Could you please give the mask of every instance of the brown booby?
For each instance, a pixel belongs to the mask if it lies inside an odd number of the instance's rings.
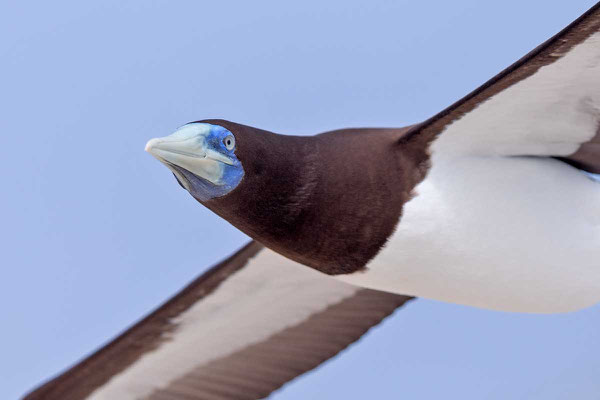
[[[158,309],[86,359],[29,394],[25,399],[258,399],[339,352],[415,295],[497,310],[550,313],[576,310],[600,302],[600,183],[590,173],[600,173],[600,2],[569,26],[473,92],[423,123],[399,129],[345,129],[307,137],[281,135],[223,120],[204,120],[186,124],[170,136],[149,141],[145,149],[171,169],[178,182],[197,200],[255,240],[206,273]]]

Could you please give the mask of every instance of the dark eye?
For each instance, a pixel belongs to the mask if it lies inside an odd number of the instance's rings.
[[[227,135],[223,140],[223,142],[227,150],[232,151],[235,146],[235,138],[232,136],[234,135]]]

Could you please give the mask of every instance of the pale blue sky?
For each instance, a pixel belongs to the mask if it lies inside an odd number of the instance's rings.
[[[147,139],[168,134],[187,121],[218,116],[282,133],[311,134],[330,129],[353,126],[401,126],[423,120],[458,99],[552,35],[594,4],[594,0],[481,2],[477,0],[431,1],[341,1],[288,2],[112,1],[5,1],[0,6],[0,103],[2,208],[0,301],[3,316],[0,334],[0,399],[13,399],[93,350],[162,302],[199,273],[247,241],[244,235],[196,203],[178,185],[167,170],[142,150]],[[340,357],[280,390],[273,399],[394,398],[417,399],[598,399],[600,389],[600,305],[572,314],[548,316],[499,313],[420,299],[399,312]]]

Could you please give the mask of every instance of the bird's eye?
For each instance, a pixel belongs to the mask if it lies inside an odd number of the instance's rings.
[[[235,138],[232,136],[234,135],[227,135],[223,140],[223,142],[227,150],[232,151],[235,146]]]

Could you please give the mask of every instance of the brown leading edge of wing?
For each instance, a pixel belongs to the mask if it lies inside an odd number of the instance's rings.
[[[226,353],[191,368],[165,386],[155,387],[150,376],[147,383],[150,388],[143,397],[155,399],[252,399],[264,397],[290,380],[314,368],[358,339],[371,327],[375,325],[411,298],[372,290],[343,287],[343,297],[335,297],[316,311],[312,311],[308,317],[272,332],[263,339]],[[229,258],[209,270],[156,310],[103,347],[63,373],[27,395],[25,400],[42,399],[84,399],[115,382],[114,377],[135,367],[146,356],[160,349],[169,348],[174,333],[181,329],[178,318],[217,291],[230,278],[250,264],[250,260],[264,248],[256,242],[251,242]],[[330,281],[335,292],[341,283],[323,276],[325,293]],[[138,397],[125,395],[118,387],[119,399]],[[306,268],[301,267],[302,274],[319,274]],[[315,279],[321,284],[320,276],[310,276],[303,284]],[[114,391],[100,398],[114,398]],[[129,382],[120,381],[116,385],[127,386]],[[202,347],[203,341],[199,336],[198,347]],[[218,330],[208,335],[221,335]],[[282,302],[278,297],[272,302]],[[158,370],[167,366],[157,365]],[[130,383],[139,386],[140,381]]]
[[[581,43],[593,34],[600,31],[600,2],[599,2],[557,34],[530,52],[481,86],[432,117],[421,123],[414,126],[402,140],[405,141],[417,134],[425,140],[431,141],[450,124],[476,108],[480,104],[507,88],[531,76],[542,67],[554,63],[567,53],[575,46]],[[589,172],[600,173],[600,125],[597,134],[589,142],[582,144],[575,153],[565,157],[556,157],[566,162]]]

